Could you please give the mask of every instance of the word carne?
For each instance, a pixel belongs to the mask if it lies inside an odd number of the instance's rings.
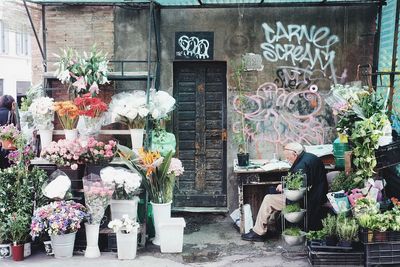
[[[335,51],[331,49],[333,45],[339,42],[339,37],[336,35],[331,35],[329,27],[318,27],[313,25],[309,28],[305,25],[297,25],[291,24],[286,27],[280,22],[276,22],[276,26],[275,29],[266,23],[261,24],[265,35],[265,42],[260,45],[263,50],[263,55],[268,61],[275,62],[279,60],[289,61],[294,65],[301,63],[306,62],[311,70],[316,66],[323,70],[330,68],[332,73],[334,73],[334,67]]]

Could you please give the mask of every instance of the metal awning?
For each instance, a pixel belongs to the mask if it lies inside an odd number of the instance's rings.
[[[326,6],[333,5],[337,6],[340,5],[356,5],[385,4],[386,0],[154,0],[153,2],[163,7],[226,7],[242,5],[245,6],[247,5],[252,6],[256,5],[259,6],[274,6],[305,5],[303,6],[311,5],[315,6],[316,5]],[[43,5],[129,5],[146,4],[150,3],[150,0],[115,0],[113,1],[105,0],[42,0],[27,0],[25,1]]]

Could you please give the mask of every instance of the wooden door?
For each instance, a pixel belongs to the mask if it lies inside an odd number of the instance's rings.
[[[226,192],[226,88],[226,62],[174,62],[174,96],[177,100],[177,106],[174,116],[174,130],[177,140],[177,153],[183,164],[185,169],[183,176],[179,177],[179,187],[175,194],[174,203],[175,207],[226,207],[227,203]]]

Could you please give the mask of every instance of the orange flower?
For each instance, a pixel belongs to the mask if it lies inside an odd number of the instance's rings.
[[[160,153],[157,151],[146,151],[142,148],[140,149],[139,150],[139,155],[141,163],[146,170],[147,168],[146,176],[150,176],[157,167],[161,164],[162,160]]]
[[[57,114],[64,129],[74,129],[76,126],[78,119],[79,114],[79,110],[77,106],[71,101],[62,101],[60,102],[55,102],[54,105],[54,109]]]

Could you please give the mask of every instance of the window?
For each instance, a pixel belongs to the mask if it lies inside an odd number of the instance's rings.
[[[26,56],[31,55],[30,36],[25,26],[20,31],[16,33],[16,54],[22,56]]]
[[[31,84],[31,82],[29,81],[17,81],[16,83],[17,95],[26,95],[26,93],[29,88]]]
[[[7,26],[5,22],[0,20],[0,54],[8,54],[9,43],[8,36],[9,33],[8,32]]]

